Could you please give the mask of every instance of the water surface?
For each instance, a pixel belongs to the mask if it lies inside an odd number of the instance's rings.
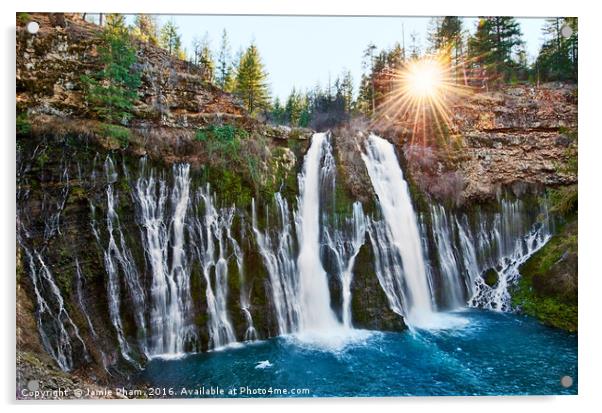
[[[142,382],[162,388],[172,388],[176,397],[184,387],[190,391],[202,389],[209,392],[217,387],[224,390],[224,397],[288,397],[464,395],[527,395],[577,394],[577,335],[544,326],[529,317],[481,310],[467,310],[454,315],[465,319],[466,324],[458,323],[453,329],[394,333],[384,332],[357,332],[347,345],[331,347],[324,344],[312,344],[293,336],[286,336],[171,360],[153,359],[138,378]],[[574,383],[570,388],[563,388],[559,380],[566,375],[573,377]]]

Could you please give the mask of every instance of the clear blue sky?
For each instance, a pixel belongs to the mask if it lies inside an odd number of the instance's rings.
[[[190,52],[193,39],[197,37],[202,38],[207,31],[214,51],[218,49],[223,28],[227,29],[233,57],[240,48],[246,48],[253,40],[258,47],[267,71],[272,95],[285,99],[292,87],[303,90],[313,88],[317,82],[324,86],[328,84],[329,76],[333,79],[344,69],[350,69],[357,87],[362,71],[362,53],[368,43],[374,43],[379,49],[393,46],[396,41],[402,42],[402,26],[406,44],[409,48],[411,32],[418,33],[418,43],[423,50],[426,46],[426,34],[430,17],[343,17],[321,16],[239,16],[161,15],[158,19],[161,24],[169,20],[174,21],[182,35],[183,46]],[[536,56],[542,41],[541,28],[545,20],[541,18],[518,18],[530,60]],[[464,18],[464,28],[474,33],[478,18]],[[133,17],[128,15],[128,21],[133,22]]]

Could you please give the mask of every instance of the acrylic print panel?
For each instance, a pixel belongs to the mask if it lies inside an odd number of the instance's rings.
[[[16,15],[17,389],[17,399],[533,395],[577,394],[577,18],[523,18],[134,15],[23,12]]]

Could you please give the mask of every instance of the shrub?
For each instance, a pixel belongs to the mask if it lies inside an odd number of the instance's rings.
[[[103,136],[108,138],[112,138],[117,140],[122,148],[126,148],[129,144],[130,137],[131,135],[130,130],[125,127],[109,124],[101,124],[99,128],[99,133]]]
[[[31,21],[31,17],[29,13],[26,13],[22,12],[17,14],[17,22],[20,24],[24,25]]]
[[[25,135],[31,132],[31,123],[30,123],[28,118],[27,113],[23,112],[23,113],[18,114],[16,118],[16,131],[18,135]]]

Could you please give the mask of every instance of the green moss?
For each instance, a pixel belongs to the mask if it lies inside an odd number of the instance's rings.
[[[28,13],[22,12],[17,14],[17,23],[24,25],[31,21],[31,15]]]
[[[121,148],[127,148],[129,144],[131,133],[129,129],[125,127],[117,125],[103,123],[99,125],[98,130],[99,134],[104,137],[110,139],[116,140]]]
[[[27,113],[23,112],[17,115],[16,120],[16,129],[17,135],[26,135],[30,133],[31,131],[31,124],[28,117]]]
[[[530,279],[523,277],[520,281],[517,289],[513,292],[512,299],[512,304],[519,307],[522,313],[535,317],[547,325],[563,329],[572,332],[577,332],[578,306],[564,303],[553,297],[540,297],[535,293]]]
[[[495,271],[496,270],[492,268],[488,270],[485,273],[483,278],[486,284],[492,287],[496,285],[498,281],[499,277],[498,273]]]
[[[71,188],[70,192],[70,196],[72,200],[79,201],[84,200],[87,198],[87,194],[85,189],[79,186],[75,186]]]
[[[206,172],[208,176],[208,180],[218,196],[218,199],[226,205],[230,205],[235,204],[240,207],[243,207],[251,204],[253,196],[252,190],[239,171],[220,168],[207,168]]]
[[[577,316],[578,310],[576,280],[577,275],[576,258],[578,249],[577,236],[577,222],[574,220],[564,225],[561,231],[556,235],[539,251],[530,258],[520,269],[521,277],[518,283],[511,291],[513,305],[517,307],[524,313],[537,318],[548,325],[564,329],[572,332],[577,331]],[[570,277],[574,277],[574,284]],[[572,257],[572,261],[568,261]]]

